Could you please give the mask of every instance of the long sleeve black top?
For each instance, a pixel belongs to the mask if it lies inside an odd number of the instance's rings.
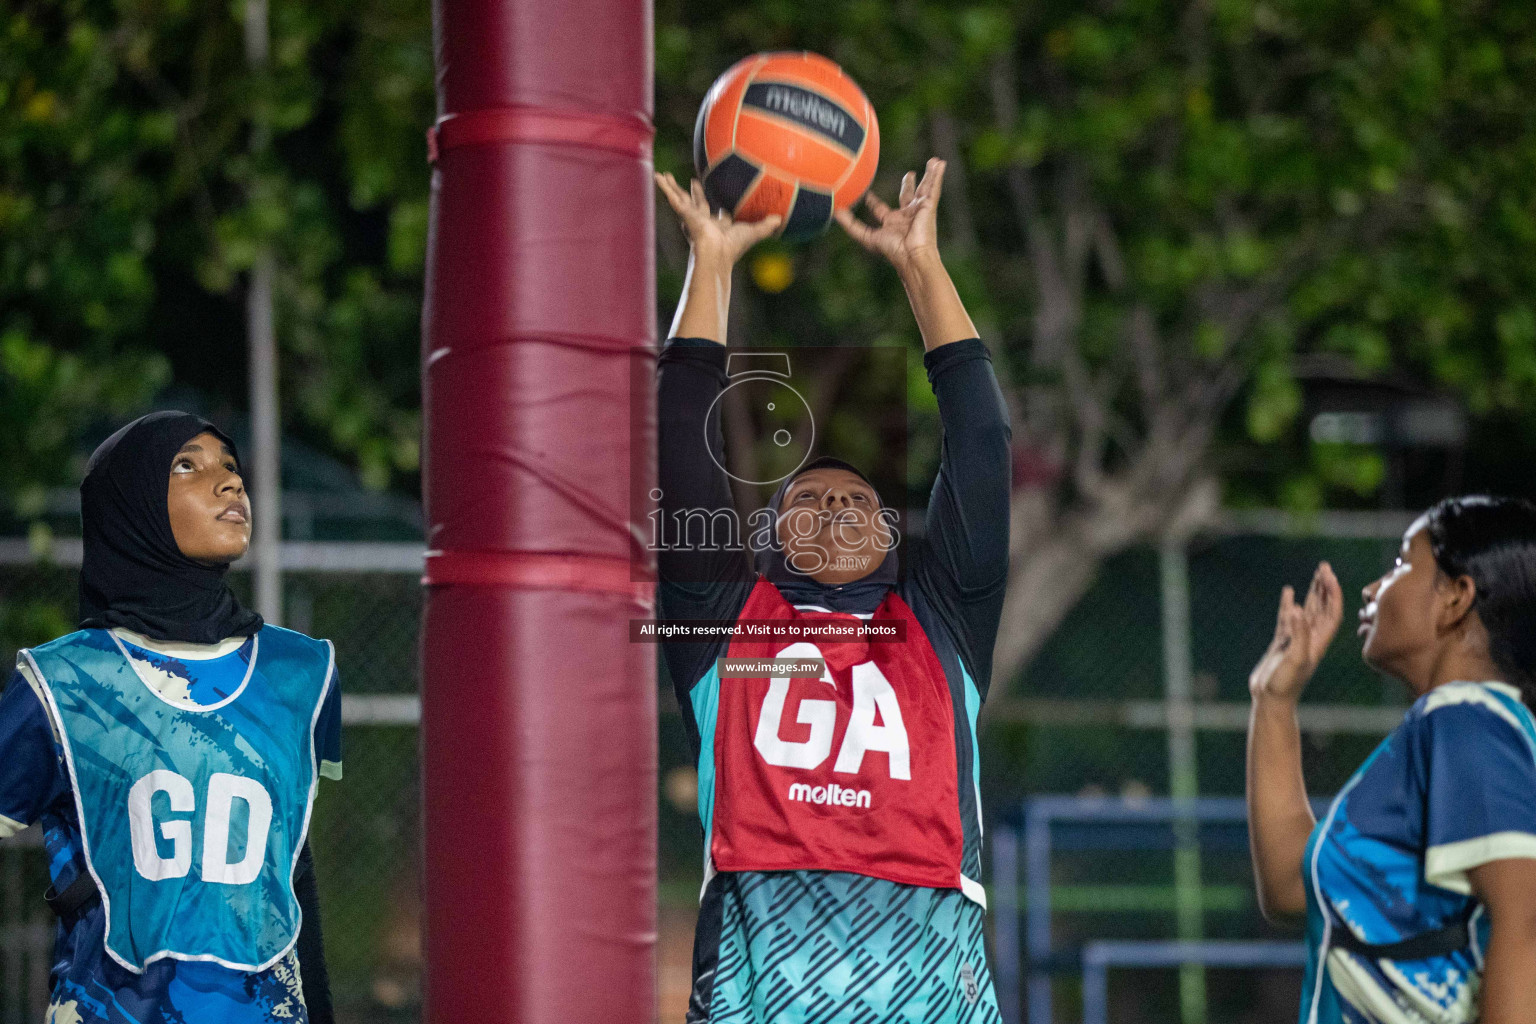
[[[925,536],[909,544],[906,587],[917,587],[944,624],[983,698],[990,684],[992,658],[1007,577],[1009,541],[1010,432],[1006,408],[986,347],[978,338],[942,346],[924,355],[924,364],[939,407],[943,436],[940,465],[929,499]],[[727,385],[725,346],[703,339],[671,339],[659,357],[659,476],[662,513],[670,526],[683,510],[732,510],[733,499],[726,475],[723,436],[717,414],[706,424],[712,404]],[[755,581],[750,551],[705,544],[691,550],[665,546],[659,555],[659,605],[664,618],[733,620],[743,607]],[[663,651],[681,702],[723,649],[721,642],[668,641]]]

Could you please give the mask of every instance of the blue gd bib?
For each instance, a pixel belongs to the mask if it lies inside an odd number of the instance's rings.
[[[334,653],[330,643],[269,625],[256,634],[247,678],[229,698],[204,708],[171,703],[142,680],[113,636],[105,630],[85,629],[23,653],[39,679],[61,736],[78,812],[87,867],[101,890],[106,917],[105,949],[117,963],[135,974],[161,958],[211,961],[247,973],[266,970],[287,954],[296,941],[302,915],[292,889],[293,871],[308,825],[318,775],[312,732],[332,673]]]

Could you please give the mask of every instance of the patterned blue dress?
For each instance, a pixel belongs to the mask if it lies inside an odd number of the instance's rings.
[[[1308,896],[1308,963],[1300,1011],[1301,1024],[1469,1024],[1477,1019],[1487,919],[1468,882],[1468,870],[1499,859],[1536,857],[1536,723],[1514,687],[1501,683],[1456,682],[1437,687],[1414,703],[1401,725],[1389,735],[1341,791],[1311,837],[1303,864]],[[1344,928],[1360,943],[1387,946],[1453,926],[1468,923],[1466,947],[1410,961],[1368,956],[1339,947]]]

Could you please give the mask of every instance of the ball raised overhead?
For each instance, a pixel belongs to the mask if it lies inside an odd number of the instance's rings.
[[[711,205],[743,221],[756,221],[776,213],[784,218],[779,234],[792,240],[812,237],[826,228],[835,209],[848,209],[869,189],[879,160],[879,131],[875,111],[858,85],[833,61],[811,52],[773,52],[753,55],[736,63],[715,81],[701,106],[694,132],[694,163]]]

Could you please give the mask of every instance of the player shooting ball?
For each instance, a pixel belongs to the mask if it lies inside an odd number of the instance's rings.
[[[987,691],[1007,574],[1010,470],[1008,416],[990,360],[939,256],[935,223],[945,164],[930,159],[921,182],[906,174],[895,209],[868,195],[873,227],[840,210],[836,219],[859,244],[891,261],[904,285],[921,332],[943,428],[942,458],[927,512],[927,537],[908,546],[911,562],[901,580],[880,496],[859,469],[834,458],[813,459],[781,485],[768,506],[779,542],[750,557],[741,547],[661,551],[659,601],[665,619],[812,621],[861,617],[905,622],[904,642],[666,642],[664,652],[697,756],[706,863],[687,1021],[792,1024],[846,1020],[990,1022],[999,1020],[983,943],[976,716]],[[668,174],[656,179],[689,239],[692,252],[684,295],[659,363],[660,481],[666,522],[733,514],[719,422],[708,411],[726,386],[726,319],[733,266],[746,250],[778,228],[778,217],[743,224],[711,209],[698,182],[686,191]],[[721,678],[717,658],[824,658],[821,678]]]
[[[321,941],[315,878],[305,833],[319,775],[340,779],[340,700],[331,644],[270,625],[241,605],[226,585],[227,569],[250,545],[251,515],[234,446],[215,426],[188,414],[158,411],[114,433],[92,456],[81,488],[83,539],[79,631],[18,654],[17,668],[0,699],[0,839],[38,822],[47,847],[52,885],[47,898],[57,915],[49,1022],[76,1024],[328,1024],[333,1019]]]

